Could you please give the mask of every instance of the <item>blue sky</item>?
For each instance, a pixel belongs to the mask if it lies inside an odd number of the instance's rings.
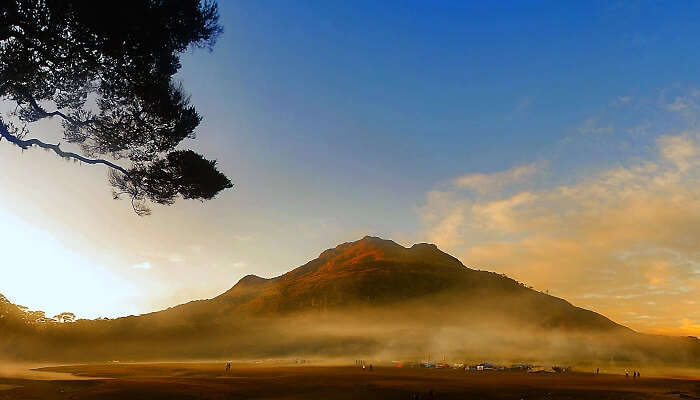
[[[238,159],[231,170],[240,185],[263,187],[256,202],[274,201],[275,187],[286,196],[297,190],[300,202],[322,203],[365,202],[375,207],[387,200],[406,208],[437,182],[468,171],[494,171],[542,158],[557,158],[559,170],[618,161],[623,154],[616,148],[595,148],[595,144],[581,143],[588,151],[575,157],[558,154],[561,139],[577,134],[580,125],[602,113],[619,97],[648,98],[655,103],[660,91],[693,83],[700,68],[699,58],[692,55],[698,27],[688,7],[674,10],[661,5],[620,6],[605,3],[565,2],[506,3],[498,7],[466,2],[308,2],[278,2],[221,3],[222,19],[226,30],[212,55],[199,52],[185,58],[182,78],[206,116],[207,141],[216,135],[232,147]],[[633,151],[641,151],[653,138],[637,139]],[[250,181],[242,181],[241,169],[254,171]]]
[[[12,264],[41,270],[49,253],[57,270],[96,265],[119,295],[105,294],[104,306],[61,301],[60,292],[5,289],[17,302],[58,312],[67,308],[89,317],[144,312],[196,298],[215,296],[249,273],[273,277],[309,260],[328,247],[372,233],[404,243],[434,241],[467,264],[503,272],[643,330],[695,333],[700,320],[691,299],[700,293],[699,249],[678,244],[697,231],[678,225],[675,234],[609,240],[618,247],[572,249],[570,243],[548,243],[557,249],[532,253],[529,243],[563,234],[540,221],[557,219],[560,226],[578,227],[571,243],[588,241],[599,228],[574,217],[599,212],[604,219],[620,216],[616,209],[635,209],[626,196],[642,187],[655,188],[635,195],[653,201],[676,196],[675,205],[691,222],[698,215],[692,192],[683,191],[698,181],[695,147],[700,98],[699,3],[690,2],[471,2],[281,1],[219,2],[224,32],[213,51],[193,50],[184,55],[179,76],[205,120],[191,145],[217,161],[237,186],[210,203],[180,202],[171,208],[155,207],[152,217],[136,218],[125,204],[111,201],[104,171],[64,163],[41,151],[24,152],[0,144],[0,165],[5,171],[0,202],[13,217],[13,230],[38,231],[52,238],[35,245],[45,254],[14,259]],[[566,282],[591,275],[581,261],[560,275],[545,272],[559,264],[559,256],[587,259],[611,277],[607,283],[593,280],[583,290]],[[654,292],[653,304],[678,305],[678,314],[671,315],[635,300],[623,305],[610,293],[631,275],[641,280],[629,286],[628,300]],[[654,223],[678,223],[674,216],[654,212]],[[0,236],[19,246],[32,236],[3,235],[0,226]],[[90,273],[74,283],[74,293],[90,285]],[[37,136],[52,138],[56,127],[42,126]],[[504,258],[503,253],[539,261],[528,264]],[[36,179],[31,188],[21,184],[30,171]],[[602,255],[594,260],[582,256],[593,251]],[[686,288],[684,293],[672,293],[671,286]]]

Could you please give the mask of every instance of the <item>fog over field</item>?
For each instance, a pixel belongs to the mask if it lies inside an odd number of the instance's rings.
[[[493,273],[471,269],[433,245],[419,244],[407,248],[388,240],[366,237],[328,250],[310,262],[276,278],[245,277],[228,291],[212,299],[191,302],[154,313],[108,320],[80,320],[69,323],[28,323],[26,312],[6,301],[4,322],[7,333],[0,340],[5,359],[63,362],[243,359],[300,357],[321,360],[365,359],[414,361],[448,359],[475,362],[486,360],[503,363],[544,363],[566,365],[673,365],[677,367],[696,366],[700,356],[700,343],[696,338],[655,336],[637,333],[598,314],[575,306],[564,300],[530,289],[510,278]]]

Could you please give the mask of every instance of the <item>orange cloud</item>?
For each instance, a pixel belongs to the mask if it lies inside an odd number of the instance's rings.
[[[581,306],[589,307],[633,328],[645,331],[665,330],[683,335],[695,329],[693,323],[678,326],[678,320],[697,321],[700,317],[694,299],[700,298],[700,221],[700,133],[685,133],[680,135],[660,137],[657,142],[658,152],[653,159],[627,166],[614,168],[580,180],[574,184],[535,191],[527,190],[485,199],[464,194],[455,189],[428,196],[423,212],[429,238],[444,248],[459,255],[465,264],[507,273],[515,278],[568,299]]]

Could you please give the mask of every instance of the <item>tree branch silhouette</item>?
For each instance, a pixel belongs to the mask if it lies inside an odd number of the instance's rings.
[[[114,198],[127,193],[131,198],[132,207],[138,215],[148,215],[146,201],[168,205],[178,198],[209,200],[234,184],[217,168],[216,162],[190,150],[180,150],[183,140],[195,138],[195,131],[202,119],[182,87],[173,77],[181,67],[180,55],[190,47],[212,48],[221,31],[217,4],[211,0],[189,0],[167,1],[133,0],[127,8],[119,2],[7,0],[0,2],[0,100],[15,103],[14,112],[9,113],[13,120],[0,118],[0,137],[23,149],[38,147],[51,151],[60,157],[92,165],[109,166],[109,182],[113,187]],[[59,144],[48,143],[37,138],[25,139],[29,124],[59,116],[63,132],[62,141],[80,146],[80,152],[64,151]],[[16,119],[23,125],[21,130],[14,128]]]
[[[128,179],[128,171],[124,168],[107,160],[101,159],[91,159],[76,153],[64,151],[60,149],[60,144],[49,144],[37,139],[22,139],[17,136],[12,134],[4,123],[0,120],[0,142],[3,138],[24,150],[26,150],[34,146],[52,151],[62,158],[73,159],[87,164],[94,165],[102,164],[123,175],[118,175],[114,173],[110,173],[110,183],[115,187],[120,187],[124,190],[120,192],[113,191],[113,199],[119,199],[121,195],[129,195],[130,199],[130,203],[134,212],[139,216],[143,216],[150,215],[151,211],[144,203],[145,195],[134,186],[127,183]]]
[[[60,149],[60,144],[49,144],[35,138],[24,140],[10,133],[7,127],[4,123],[0,122],[0,137],[4,138],[9,142],[25,150],[29,149],[30,147],[35,146],[45,149],[51,150],[59,156],[63,158],[79,160],[84,163],[93,165],[102,164],[118,171],[128,176],[128,171],[124,168],[107,160],[101,159],[93,159],[87,158],[77,153],[64,151]]]

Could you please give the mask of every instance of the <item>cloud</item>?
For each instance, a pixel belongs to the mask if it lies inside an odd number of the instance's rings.
[[[461,230],[465,222],[465,211],[461,204],[465,201],[457,201],[451,193],[438,191],[432,191],[428,193],[427,206],[422,209],[422,218],[425,223],[430,226],[430,230],[428,234],[432,241],[446,247],[453,247],[463,244],[463,237]]]
[[[666,108],[670,111],[679,112],[684,112],[696,109],[697,105],[691,97],[678,96],[670,103],[666,104]]]
[[[691,134],[685,134],[674,136],[664,136],[659,139],[659,145],[664,158],[674,163],[680,171],[685,172],[694,167],[697,167],[700,160],[700,146],[698,143],[697,134],[694,138]]]
[[[537,173],[541,169],[541,165],[537,163],[532,163],[525,165],[517,166],[505,171],[490,173],[477,173],[467,174],[459,177],[454,180],[454,185],[459,188],[466,188],[475,190],[481,193],[485,193],[500,189],[505,186],[521,182]]]
[[[148,270],[152,268],[152,264],[149,262],[144,262],[140,263],[132,265],[132,268],[137,269],[141,269]]]
[[[612,133],[614,130],[611,124],[601,126],[599,123],[598,118],[587,118],[581,125],[578,129],[579,133],[584,134],[599,134]]]
[[[614,103],[614,104],[618,105],[622,105],[631,103],[634,99],[632,96],[618,96]]]
[[[699,334],[700,311],[691,302],[700,297],[700,205],[700,133],[688,132],[682,134],[661,136],[656,140],[656,154],[648,159],[590,174],[569,185],[536,190],[524,188],[514,193],[502,193],[484,198],[475,198],[456,189],[430,192],[421,211],[428,238],[442,248],[458,255],[465,264],[503,272],[538,288],[569,299],[580,306],[589,307],[638,330]],[[460,177],[458,187],[470,187],[484,190],[520,180],[533,173],[533,168],[519,170],[518,167],[501,173]],[[629,318],[629,311],[646,317]],[[688,319],[682,326],[677,323],[682,319]]]
[[[516,118],[520,118],[524,117],[533,104],[534,98],[533,96],[526,96],[518,101],[512,112],[507,115],[506,119],[511,120]]]
[[[521,192],[507,198],[493,201],[473,204],[471,208],[471,213],[474,223],[481,228],[495,230],[501,232],[512,232],[518,230],[518,225],[516,219],[522,206],[527,205],[537,200],[537,195],[527,192]]]
[[[700,100],[700,90],[696,89],[687,90],[675,96],[669,95],[666,91],[662,91],[659,100],[659,105],[665,110],[677,113],[686,119],[693,126],[697,124],[698,116],[700,113],[700,105],[698,101]],[[668,100],[668,97],[672,97],[672,100]]]

